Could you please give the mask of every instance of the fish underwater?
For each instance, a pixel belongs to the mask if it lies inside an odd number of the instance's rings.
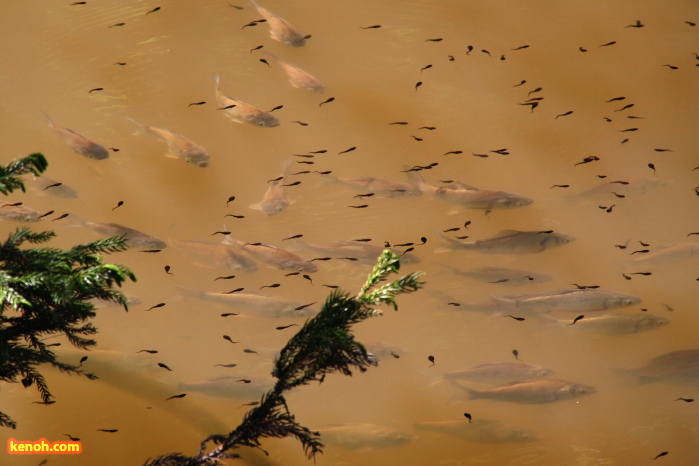
[[[668,186],[671,182],[666,180],[662,180],[657,178],[648,178],[642,177],[640,178],[631,178],[622,182],[603,182],[585,191],[564,197],[569,202],[582,203],[596,201],[607,201],[615,198],[614,192],[627,196],[650,194],[663,187]]]
[[[42,213],[21,205],[11,205],[14,203],[10,203],[0,200],[0,218],[11,221],[30,222],[36,222],[41,220]]]
[[[373,424],[364,423],[360,424],[345,424],[330,426],[311,430],[320,432],[320,440],[325,444],[350,449],[369,449],[395,447],[407,444],[415,440],[415,436],[413,434],[385,426]]]
[[[628,262],[627,265],[630,268],[655,266],[675,263],[699,258],[699,243],[677,243],[660,247],[648,253],[636,257]]]
[[[220,92],[219,87],[220,76],[214,73],[213,78],[215,82],[215,90],[216,98],[220,108],[226,108],[225,112],[233,121],[243,123],[248,123],[254,126],[263,127],[273,127],[277,126],[281,123],[275,116],[270,113],[238,100],[226,96]]]
[[[290,168],[294,160],[288,159],[283,163],[282,172],[279,178],[270,182],[261,202],[248,206],[252,209],[259,210],[264,214],[269,216],[278,214],[288,206],[293,204],[297,201],[288,198],[286,194],[284,185]]]
[[[477,390],[465,387],[455,382],[450,380],[451,384],[465,395],[467,400],[488,399],[525,404],[541,404],[559,401],[576,399],[583,396],[596,393],[594,387],[574,383],[561,380],[545,379],[540,379],[533,381],[518,382],[482,390]]]
[[[136,230],[114,223],[102,223],[92,222],[76,215],[71,214],[70,218],[77,224],[81,225],[94,231],[105,237],[120,236],[124,236],[126,240],[126,244],[131,247],[141,247],[153,249],[163,249],[168,246],[165,242],[157,238]]]
[[[41,193],[45,193],[52,196],[68,198],[78,198],[78,192],[73,188],[50,178],[43,176],[34,176],[29,181],[32,187]]]
[[[318,267],[315,263],[289,251],[269,245],[260,243],[246,243],[236,239],[228,234],[222,241],[222,243],[238,247],[269,265],[284,270],[288,270],[313,273],[317,271]]]
[[[464,242],[457,241],[442,234],[440,234],[446,245],[436,248],[434,252],[445,252],[462,249],[491,254],[522,254],[539,253],[549,249],[560,247],[573,241],[577,238],[570,234],[551,231],[521,231],[504,229],[496,235],[488,239]]]
[[[106,148],[92,140],[75,131],[68,128],[57,125],[53,121],[45,112],[41,112],[46,116],[48,126],[58,133],[71,148],[77,153],[89,158],[101,160],[109,157],[109,154]]]
[[[618,292],[599,289],[575,289],[573,290],[563,290],[541,293],[510,296],[491,296],[492,299],[502,306],[504,310],[508,309],[515,310],[524,310],[542,312],[562,311],[569,312],[588,312],[621,308],[638,304],[642,301],[638,297]]]
[[[617,368],[611,370],[618,375],[637,384],[641,384],[654,383],[658,382],[677,385],[682,385],[699,386],[699,349],[690,349],[688,350],[681,350],[668,353],[658,356],[650,360],[646,364],[634,368],[626,369]]]
[[[556,320],[554,325],[560,327],[569,327],[574,330],[589,333],[608,336],[632,334],[642,332],[658,329],[667,325],[671,322],[669,319],[659,316],[642,312],[636,312],[634,313],[620,313],[588,315],[571,325],[571,319],[565,320]]]
[[[250,4],[257,9],[260,14],[266,21],[270,28],[270,38],[291,46],[298,47],[305,45],[305,40],[311,36],[305,36],[289,23],[274,13],[262,7],[254,0],[250,0]]]
[[[337,177],[327,174],[320,175],[323,179],[346,185],[364,193],[373,193],[379,197],[419,196],[423,193],[418,188],[411,184],[407,183],[394,182],[373,177],[345,178]]]
[[[199,167],[208,167],[210,156],[204,148],[183,136],[166,129],[153,127],[142,124],[133,119],[127,117],[127,119],[135,123],[139,128],[136,134],[150,133],[159,136],[167,143],[169,151],[165,156],[171,158],[177,158]]]
[[[204,266],[229,270],[253,271],[257,269],[257,264],[250,258],[246,254],[237,252],[231,248],[218,244],[196,240],[175,240],[169,239],[169,243],[177,249],[194,258],[197,263]]]
[[[413,427],[417,430],[433,431],[456,437],[469,442],[480,443],[519,443],[530,442],[538,440],[538,436],[529,431],[505,425],[501,421],[484,419],[477,419],[472,422],[458,420],[454,420],[430,422],[416,422]]]
[[[310,317],[316,314],[317,310],[300,302],[287,298],[275,296],[254,292],[241,291],[233,293],[214,293],[190,289],[179,286],[177,288],[183,291],[183,296],[219,303],[241,312],[262,317],[273,318],[286,317],[284,318],[305,317]]]
[[[275,382],[272,378],[268,377],[230,376],[223,376],[200,382],[180,383],[178,387],[180,391],[193,391],[216,397],[245,399],[252,398],[257,399],[272,388]],[[249,383],[242,382],[249,379]]]
[[[498,385],[502,385],[519,381],[530,381],[547,377],[555,373],[554,371],[546,367],[519,362],[496,362],[477,365],[467,369],[447,372],[443,374],[445,379],[456,380],[467,380],[471,382],[484,383]]]
[[[368,265],[375,265],[377,259],[382,254],[384,250],[389,249],[400,257],[401,264],[408,264],[421,262],[419,257],[411,253],[406,253],[396,248],[391,248],[354,241],[342,241],[334,243],[322,244],[311,244],[298,239],[294,239],[292,245],[300,249],[324,256],[336,258],[350,257],[357,259],[357,262]]]
[[[500,284],[506,286],[519,286],[542,283],[552,280],[550,275],[533,272],[529,271],[503,268],[487,267],[476,268],[474,269],[461,270],[451,266],[440,264],[443,267],[451,271],[456,275],[463,276],[478,281],[493,284]]]
[[[325,91],[325,87],[323,83],[313,76],[305,71],[283,60],[268,52],[264,53],[269,56],[284,70],[288,77],[288,80],[293,87],[316,93],[322,93]]]
[[[513,193],[501,191],[483,190],[458,182],[452,187],[442,188],[426,184],[422,176],[418,173],[414,171],[407,171],[407,175],[411,183],[423,192],[470,209],[483,209],[487,210],[516,208],[530,205],[533,201],[528,197]],[[404,170],[409,170],[410,167],[404,166]]]

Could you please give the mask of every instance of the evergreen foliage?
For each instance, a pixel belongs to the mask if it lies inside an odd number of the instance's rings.
[[[112,237],[77,246],[65,251],[49,247],[23,248],[24,243],[35,244],[45,243],[55,236],[54,231],[35,233],[24,227],[16,229],[0,247],[0,381],[16,383],[20,380],[25,388],[35,385],[45,405],[53,403],[51,394],[43,376],[36,367],[44,362],[68,374],[82,374],[94,380],[94,375],[85,373],[76,366],[59,362],[50,347],[58,344],[48,345],[43,341],[48,337],[62,334],[76,347],[86,349],[97,344],[90,336],[98,331],[88,320],[95,316],[94,307],[88,300],[96,298],[118,303],[128,310],[125,296],[114,288],[128,279],[135,281],[135,277],[127,267],[102,263],[102,254],[122,251],[127,248],[123,237]],[[25,188],[18,175],[31,172],[36,175],[45,170],[47,164],[43,154],[34,154],[0,168],[0,192],[6,193]],[[16,424],[7,414],[0,412],[0,426],[16,428]]]
[[[355,341],[350,326],[382,312],[373,307],[387,303],[397,310],[395,299],[396,294],[417,291],[424,283],[419,280],[421,273],[413,273],[375,289],[376,284],[386,281],[389,274],[398,272],[400,267],[399,257],[389,250],[385,250],[358,295],[354,297],[336,290],[331,293],[318,315],[308,320],[295,336],[287,343],[276,360],[272,375],[278,379],[273,389],[261,397],[259,405],[249,411],[236,429],[225,435],[211,435],[202,441],[199,454],[195,457],[188,457],[178,453],[167,454],[148,461],[146,465],[192,465],[215,464],[221,459],[240,458],[238,454],[228,452],[243,446],[261,448],[261,439],[265,437],[297,437],[310,460],[323,451],[320,434],[300,425],[289,411],[283,393],[295,387],[315,381],[322,383],[328,373],[339,372],[345,375],[352,375],[352,370],[366,371],[368,367],[377,363],[361,343]],[[208,452],[206,445],[210,440],[217,446]]]

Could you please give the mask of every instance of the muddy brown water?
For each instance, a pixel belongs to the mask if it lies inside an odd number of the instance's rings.
[[[636,367],[663,353],[697,347],[697,256],[663,265],[629,264],[639,250],[697,241],[697,184],[697,42],[699,10],[693,1],[491,2],[427,1],[261,2],[311,38],[300,48],[271,40],[266,23],[242,28],[261,16],[245,2],[217,2],[90,1],[83,5],[32,0],[1,5],[0,130],[4,138],[2,164],[38,150],[50,160],[46,175],[78,190],[78,198],[54,197],[33,189],[6,197],[42,212],[56,212],[31,228],[57,230],[52,246],[65,247],[99,238],[92,230],[53,219],[65,212],[96,222],[123,224],[162,239],[220,241],[224,223],[237,239],[285,247],[296,233],[312,244],[372,237],[372,244],[413,242],[421,262],[403,265],[402,271],[425,271],[426,289],[399,298],[399,310],[356,326],[357,339],[395,346],[380,366],[353,377],[334,376],[289,394],[289,406],[301,424],[315,428],[357,423],[360,431],[376,432],[372,442],[328,446],[315,462],[321,465],[433,464],[554,465],[642,465],[665,450],[664,464],[695,464],[699,459],[698,405],[674,399],[699,397],[696,385],[656,383],[632,386],[611,369]],[[187,390],[187,398],[163,401],[187,384],[230,375],[266,381],[274,355],[298,327],[277,331],[274,327],[303,322],[303,318],[221,317],[228,307],[191,298],[178,287],[222,293],[242,286],[248,292],[279,282],[280,287],[260,290],[304,303],[323,302],[331,284],[356,293],[370,269],[339,258],[319,263],[312,282],[260,263],[254,272],[218,270],[172,246],[159,253],[141,253],[139,247],[106,259],[131,267],[139,279],[123,289],[142,301],[126,312],[115,307],[98,310],[98,353],[62,352],[67,363],[89,355],[84,367],[103,377],[97,382],[45,370],[57,403],[49,407],[33,404],[39,395],[18,385],[2,385],[0,405],[20,426],[2,434],[24,440],[82,438],[82,456],[12,456],[12,464],[137,464],[165,452],[195,453],[202,437],[236,427],[255,394]],[[641,304],[614,312],[649,312],[672,320],[660,329],[628,335],[603,336],[488,314],[460,311],[432,292],[441,291],[464,303],[488,302],[490,295],[517,295],[575,288],[571,284],[591,285],[641,297]],[[453,179],[479,188],[513,192],[534,199],[530,206],[505,210],[466,210],[430,196],[354,198],[364,192],[308,174],[290,175],[286,194],[296,202],[272,217],[253,209],[288,158],[295,159],[291,171],[328,171],[341,178],[375,177],[405,183],[404,166],[439,164],[421,173],[430,185]],[[514,361],[513,348],[525,362],[555,369],[555,378],[595,387],[595,394],[545,405],[462,399],[439,374],[489,362]],[[438,252],[440,231],[458,227],[446,235],[485,239],[504,229],[565,232],[576,236],[575,242],[537,254],[497,255],[466,251]],[[205,169],[165,156],[168,146],[153,134],[133,135],[137,127],[126,117],[180,134],[205,148],[212,158]],[[549,274],[551,281],[518,287],[484,283],[450,273],[442,264],[459,268],[504,267]],[[282,124],[270,129],[231,121],[217,108],[212,74],[219,73],[221,93],[274,113]],[[263,441],[269,456],[245,450],[243,464],[308,465],[295,439]],[[107,160],[91,160],[76,153],[46,124],[42,109],[57,123],[112,149]],[[267,51],[315,76],[327,87],[322,95],[291,87],[284,70],[260,51]],[[483,424],[482,435],[462,435],[415,429],[416,422],[464,421],[464,411]],[[527,438],[498,436],[495,424],[527,433]],[[393,428],[403,437],[375,441]],[[1,221],[4,236],[21,224]],[[524,102],[541,96],[533,111]],[[481,390],[489,385],[462,383]],[[155,348],[157,355],[135,352]]]

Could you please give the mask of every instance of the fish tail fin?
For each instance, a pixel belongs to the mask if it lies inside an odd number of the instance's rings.
[[[425,184],[424,179],[421,175],[406,165],[404,165],[402,169],[406,171],[406,175],[410,183],[422,190]]]
[[[64,223],[65,226],[73,227],[74,226],[85,226],[87,222],[88,221],[84,218],[78,215],[70,213],[66,220]]]
[[[286,177],[288,175],[293,164],[293,159],[287,159],[283,162],[282,167],[282,176]]]
[[[419,374],[427,379],[427,384],[423,387],[431,387],[440,383],[444,381],[447,377],[445,371],[434,371],[430,369],[425,369],[421,371],[420,370]]]
[[[622,379],[622,384],[621,384],[623,388],[630,388],[635,386],[642,385],[651,381],[651,378],[637,375],[626,369],[620,368],[609,368],[613,373]]]
[[[45,111],[41,110],[40,110],[46,118],[46,121],[45,121],[48,126],[53,129],[57,126],[55,124],[53,121]]]
[[[149,127],[129,117],[124,118],[134,123],[137,127],[133,134],[136,135],[146,134],[148,131]]]
[[[442,240],[442,245],[434,249],[435,254],[436,253],[450,252],[458,249],[468,249],[467,243],[461,243],[448,237],[441,232],[439,232],[440,239]]]
[[[262,206],[261,203],[253,203],[255,204],[251,204],[248,206],[250,209],[257,210],[262,210]],[[227,237],[223,240],[227,239]],[[226,243],[229,244],[231,243]]]
[[[455,393],[451,399],[448,404],[454,404],[462,402],[479,398],[479,392],[475,390],[463,386],[459,384],[452,379],[446,379],[455,391]]]

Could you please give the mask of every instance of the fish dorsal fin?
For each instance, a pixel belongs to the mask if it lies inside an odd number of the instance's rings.
[[[479,188],[477,188],[462,182],[463,181],[457,181],[451,186],[453,186],[458,189],[469,190],[479,191]]]

